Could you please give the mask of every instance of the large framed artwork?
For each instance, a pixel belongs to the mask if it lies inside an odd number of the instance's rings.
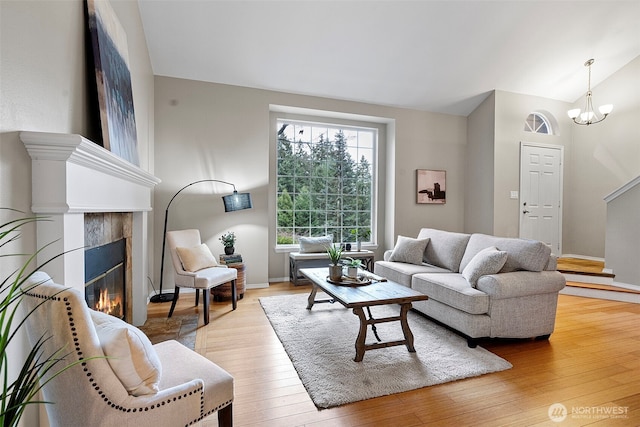
[[[417,204],[446,204],[446,171],[442,170],[435,170],[417,169]]]
[[[97,87],[100,118],[104,147],[119,156],[138,166],[139,160],[136,129],[126,33],[120,24],[108,0],[86,0]]]

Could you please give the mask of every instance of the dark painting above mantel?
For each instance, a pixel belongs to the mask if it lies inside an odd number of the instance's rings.
[[[103,146],[115,154],[139,167],[139,158],[137,144],[137,135],[128,54],[127,39],[126,34],[112,8],[107,0],[86,0],[93,55],[102,133]]]

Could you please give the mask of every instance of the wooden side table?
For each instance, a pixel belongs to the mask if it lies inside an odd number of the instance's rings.
[[[236,293],[239,300],[243,298],[246,287],[245,268],[245,263],[234,263],[228,265],[228,268],[234,268],[237,270],[236,289]],[[231,282],[212,288],[211,291],[214,301],[220,301],[231,298]]]

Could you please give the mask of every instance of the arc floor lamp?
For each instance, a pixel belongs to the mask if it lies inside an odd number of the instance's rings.
[[[172,301],[175,293],[163,293],[163,280],[166,238],[167,228],[169,209],[171,204],[178,194],[187,188],[193,185],[205,182],[214,182],[221,183],[233,186],[233,193],[222,197],[224,205],[225,212],[230,212],[252,208],[252,203],[250,193],[238,193],[234,184],[224,181],[213,179],[206,179],[193,182],[183,187],[173,195],[168,204],[165,211],[162,248],[160,280],[159,293],[151,297],[150,302],[155,303]]]

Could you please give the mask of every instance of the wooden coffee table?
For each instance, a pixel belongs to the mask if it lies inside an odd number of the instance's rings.
[[[337,301],[345,307],[353,309],[353,313],[358,316],[360,323],[360,328],[355,344],[356,354],[354,361],[359,362],[363,360],[364,351],[401,345],[405,345],[409,352],[416,352],[413,344],[414,338],[407,321],[407,313],[411,309],[413,301],[428,300],[427,296],[408,287],[389,281],[382,281],[360,286],[349,286],[337,285],[327,282],[328,268],[309,268],[300,270],[300,273],[310,280],[313,287],[308,299],[307,309],[311,310],[314,304]],[[381,342],[376,330],[376,323],[399,321],[401,325],[404,336],[403,340]],[[371,316],[370,306],[389,304],[400,304],[400,312],[398,316],[376,319]],[[371,325],[378,343],[366,344],[367,326]],[[320,300],[316,300],[316,293],[321,290],[333,298]],[[366,307],[368,317],[363,313]]]

